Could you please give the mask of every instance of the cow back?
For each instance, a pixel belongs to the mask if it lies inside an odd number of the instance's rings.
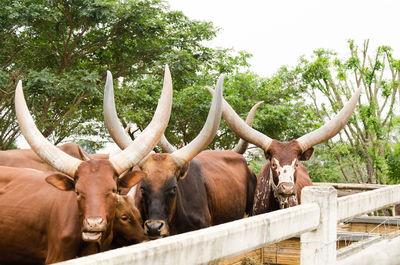
[[[219,224],[243,218],[245,213],[249,214],[253,203],[254,193],[256,185],[256,177],[248,167],[246,161],[242,155],[231,151],[216,150],[212,151],[202,151],[196,158],[200,163],[207,191],[208,203],[212,218],[212,225]]]
[[[73,258],[79,255],[78,251],[81,243],[81,239],[76,197],[73,192],[62,192],[45,182],[45,174],[36,170],[2,167],[0,167],[0,260],[0,264],[12,264],[49,263]]]

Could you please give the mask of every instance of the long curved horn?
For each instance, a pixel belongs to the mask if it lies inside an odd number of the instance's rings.
[[[172,80],[168,66],[166,64],[165,69],[163,89],[154,115],[151,121],[143,132],[122,151],[110,157],[110,160],[119,174],[123,172],[134,165],[138,164],[155,146],[158,143],[168,124],[172,107],[172,97],[173,93],[172,88]]]
[[[327,123],[321,127],[297,139],[297,141],[301,148],[303,152],[313,146],[323,142],[331,138],[337,134],[340,130],[344,128],[351,116],[356,106],[361,92],[361,88],[358,88],[355,92],[351,99],[347,102],[339,113],[331,120]]]
[[[207,119],[202,129],[198,135],[187,145],[182,148],[177,150],[171,154],[179,165],[183,165],[189,161],[211,143],[216,134],[220,124],[222,108],[222,99],[223,81],[226,75],[221,75],[218,80],[216,86],[216,93],[213,97],[211,105]]]
[[[107,129],[114,141],[122,150],[129,146],[132,140],[120,124],[117,114],[115,106],[113,84],[112,75],[110,71],[107,71],[107,76],[105,88],[104,92],[103,109],[104,119],[105,125]]]
[[[223,99],[222,115],[229,127],[236,135],[244,140],[257,146],[261,148],[266,151],[267,151],[272,141],[272,139],[258,131],[254,129],[250,126],[246,124],[227,102]],[[211,94],[215,93],[213,89],[209,87],[205,87]]]
[[[52,166],[61,172],[62,172],[73,178],[77,169],[79,165],[82,161],[71,156],[70,156],[59,149],[49,142],[40,132],[37,128],[29,111],[24,97],[22,85],[22,81],[19,81],[16,88],[15,95],[15,108],[16,114],[20,129],[23,135],[31,147],[38,156]]]
[[[178,149],[176,148],[171,144],[169,142],[165,136],[164,134],[163,134],[158,145],[162,148],[163,152],[168,153],[172,153],[176,151]]]
[[[250,126],[252,126],[254,119],[255,113],[257,109],[264,101],[260,101],[253,106],[249,112],[247,117],[246,120],[246,124]],[[231,150],[237,153],[242,154],[247,150],[248,146],[249,143],[244,140],[240,138],[238,144]]]

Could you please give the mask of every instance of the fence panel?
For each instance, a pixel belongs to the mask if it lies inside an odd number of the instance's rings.
[[[170,237],[105,252],[59,263],[60,264],[137,264],[145,265],[149,264],[172,264],[176,265],[199,264],[212,262],[227,257],[235,256],[271,243],[277,242],[317,228],[320,222],[320,210],[318,204],[314,203],[309,203],[295,207],[243,219],[228,223]]]

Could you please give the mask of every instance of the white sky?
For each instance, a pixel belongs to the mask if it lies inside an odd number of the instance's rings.
[[[396,56],[399,57],[400,49],[400,1],[396,0],[337,0],[333,1],[323,0],[240,0],[167,0],[172,10],[181,10],[188,18],[214,22],[214,26],[222,28],[219,34],[209,45],[213,47],[232,48],[236,50],[244,50],[254,55],[250,60],[253,71],[264,77],[270,76],[282,65],[295,66],[300,55],[311,55],[312,51],[319,48],[331,49],[339,53],[340,57],[345,57],[348,53],[347,39],[353,39],[361,46],[364,39],[370,38],[370,48],[376,49],[377,45],[388,45],[392,47]],[[25,140],[20,137],[18,142],[19,148],[29,148]]]
[[[244,1],[232,0],[168,0],[172,10],[180,10],[191,19],[195,19],[213,22],[215,26],[222,28],[216,39],[209,44],[213,47],[233,48],[237,50],[244,50],[254,55],[250,61],[253,71],[264,77],[270,76],[282,65],[295,66],[300,55],[311,55],[312,51],[319,48],[331,49],[339,53],[339,57],[345,57],[348,53],[347,39],[354,39],[358,45],[362,45],[364,39],[370,39],[370,46],[374,52],[378,45],[390,45],[397,56],[400,51],[400,0],[381,0],[377,1],[367,0],[337,0],[333,1],[323,0],[248,0]]]

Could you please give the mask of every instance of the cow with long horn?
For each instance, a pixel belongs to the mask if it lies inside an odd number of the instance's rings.
[[[218,129],[221,116],[221,111],[223,76],[220,76],[216,86],[216,93],[212,100],[211,107],[206,122],[198,136],[187,145],[178,150],[171,146],[171,153],[161,153],[151,154],[139,164],[141,170],[146,176],[139,184],[140,188],[136,194],[138,205],[144,218],[144,228],[147,235],[151,238],[157,238],[202,228],[238,219],[244,216],[246,209],[251,209],[256,180],[254,175],[250,171],[243,156],[228,150],[231,156],[226,156],[226,151],[202,151],[213,139]],[[111,80],[105,90],[104,114],[107,127],[115,142],[123,149],[132,141],[119,124],[115,109],[112,84]],[[253,186],[247,184],[252,177]]]
[[[231,130],[241,138],[263,149],[266,157],[268,161],[261,170],[259,174],[252,212],[253,215],[259,214],[300,204],[301,190],[304,186],[312,185],[312,182],[305,167],[299,161],[307,161],[311,156],[313,152],[313,146],[323,142],[333,137],[346,125],[352,114],[358,101],[360,94],[360,88],[358,88],[350,100],[346,103],[341,111],[330,121],[318,129],[296,139],[288,142],[281,142],[271,138],[247,125],[235,112],[225,100],[223,103],[223,116]],[[210,93],[214,93],[213,89],[207,87]]]
[[[134,185],[135,179],[135,174],[121,174],[140,162],[154,147],[160,139],[168,123],[172,105],[172,82],[169,70],[166,65],[163,88],[158,105],[152,120],[143,133],[124,150],[112,156],[108,159],[92,159],[83,161],[72,157],[58,149],[45,138],[36,127],[28,109],[24,98],[21,80],[17,86],[15,96],[15,109],[20,128],[25,138],[37,155],[59,171],[45,178],[47,182],[62,191],[75,191],[76,195],[81,226],[81,236],[83,241],[97,246],[97,250],[109,249],[112,238],[112,227],[116,209],[118,189]],[[62,245],[67,239],[58,243],[62,252]],[[50,262],[62,260],[61,258]]]
[[[25,204],[26,208],[18,210],[18,215],[22,216],[36,225],[40,226],[42,219],[40,216],[46,215],[49,205],[58,200],[65,202],[62,209],[57,209],[53,208],[53,212],[58,210],[60,214],[52,214],[57,217],[61,214],[78,216],[78,211],[76,201],[72,201],[71,205],[67,203],[68,197],[75,193],[56,192],[48,191],[54,189],[51,185],[44,181],[32,179],[29,184],[29,190],[34,191],[28,199],[26,194],[31,192],[25,189],[20,189],[14,190],[10,188],[13,184],[17,186],[27,181],[21,177],[23,170],[12,168],[28,168],[46,172],[31,174],[31,177],[41,178],[53,174],[52,172],[57,170],[39,158],[32,149],[19,149],[12,150],[0,151],[0,183],[9,187],[0,194],[0,200],[6,204],[2,206],[0,212],[0,217],[10,215],[5,212],[9,211],[14,215],[16,204]],[[122,194],[117,196],[117,203],[115,215],[113,222],[113,238],[112,247],[132,245],[143,241],[147,239],[144,233],[141,215],[134,202],[134,198],[133,194]],[[88,154],[76,143],[69,142],[56,147],[75,158],[83,160],[92,158],[103,159],[109,159],[109,154]],[[37,216],[28,217],[29,213],[27,202],[35,205]],[[81,227],[78,219],[69,218],[69,227]],[[45,189],[48,196],[44,197],[38,195],[38,190]],[[4,239],[6,235],[1,233],[8,230],[6,229],[1,230],[2,226],[0,226],[0,237]],[[42,253],[52,252],[51,248],[42,248]],[[27,244],[19,244],[32,249],[29,245],[30,240],[25,237]],[[56,239],[49,237],[48,242],[56,242]],[[8,233],[14,240],[20,237]],[[15,216],[15,218],[10,221],[14,224],[19,217]],[[13,193],[14,199],[11,200],[9,193]],[[6,247],[0,244],[0,249],[6,249]],[[80,234],[74,237],[79,241]],[[27,231],[28,234],[35,236],[34,234]],[[1,242],[11,242],[5,239]],[[30,174],[28,169],[25,175]],[[45,231],[42,229],[37,229],[37,231]],[[54,219],[49,222],[57,222]],[[12,175],[17,179],[13,180]],[[137,183],[141,180],[137,178]],[[47,244],[51,247],[52,243]]]

